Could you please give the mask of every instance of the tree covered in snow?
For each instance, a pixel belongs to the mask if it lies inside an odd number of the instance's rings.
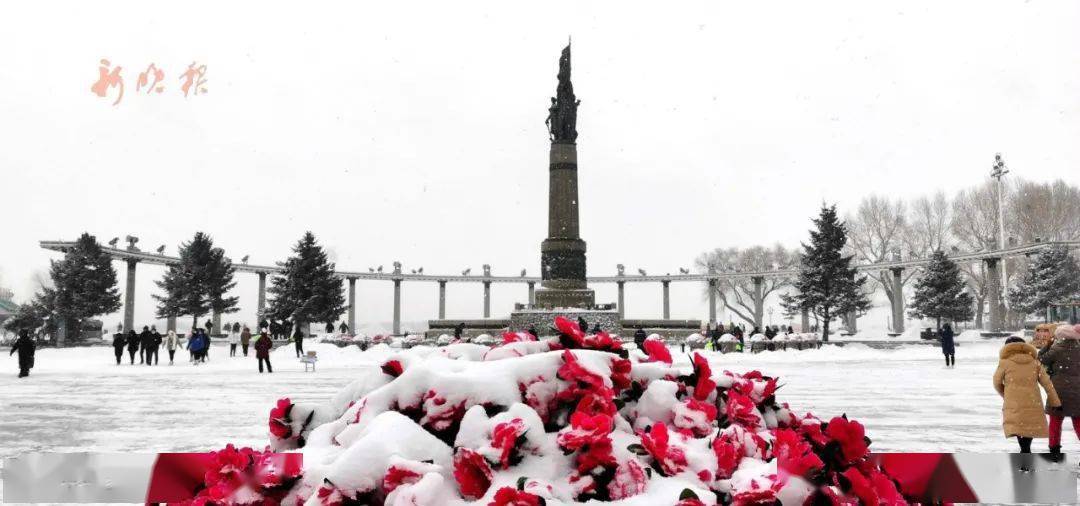
[[[111,263],[111,257],[104,252],[94,236],[83,233],[60,261],[52,261],[49,273],[53,286],[44,288],[27,311],[35,313],[51,324],[53,329],[62,322],[69,331],[72,339],[80,339],[82,321],[91,317],[113,312],[120,308],[120,298],[117,286],[117,274]]]
[[[972,318],[974,299],[966,289],[966,284],[956,263],[949,259],[941,250],[934,252],[926,268],[915,284],[915,292],[909,313],[913,318],[933,318],[936,322],[936,327],[940,328],[942,320],[953,321],[967,321]]]
[[[223,314],[237,311],[238,297],[228,297],[226,293],[237,284],[233,281],[234,268],[221,247],[214,247],[212,237],[202,232],[197,232],[191,241],[181,244],[179,251],[180,263],[171,265],[162,279],[155,282],[166,294],[153,296],[158,302],[157,313],[158,318],[167,318],[171,316],[191,316],[193,320],[193,328],[197,327],[198,319],[212,311]]]
[[[813,219],[816,229],[810,231],[811,240],[809,244],[804,243],[800,263],[799,274],[794,283],[795,292],[782,297],[782,303],[790,314],[805,310],[817,316],[822,323],[822,339],[827,342],[829,334],[829,325],[832,319],[850,312],[865,312],[872,306],[862,287],[868,278],[859,275],[851,264],[852,256],[844,256],[843,251],[847,241],[846,225],[838,219],[835,206],[823,206],[818,218]]]
[[[1009,290],[1009,299],[1012,307],[1025,314],[1044,312],[1053,303],[1080,296],[1080,269],[1075,258],[1070,254],[1067,247],[1055,246],[1040,251],[1031,262],[1021,280]]]
[[[20,304],[12,316],[4,321],[4,328],[8,330],[16,333],[20,330],[25,329],[32,331],[32,333],[41,328],[45,325],[50,312],[43,294],[38,294],[31,301]]]
[[[279,320],[292,320],[298,327],[304,323],[336,321],[347,308],[343,292],[343,280],[334,274],[335,264],[331,263],[322,247],[317,244],[315,236],[310,232],[306,232],[293,248],[293,255],[284,262],[284,274],[273,278],[269,290],[271,298],[267,312],[268,317]]]

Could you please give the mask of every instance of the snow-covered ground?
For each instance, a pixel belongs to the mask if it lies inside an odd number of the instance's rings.
[[[267,445],[267,414],[278,398],[287,396],[297,402],[324,402],[334,395],[362,368],[377,367],[392,350],[381,346],[365,352],[309,342],[305,348],[319,351],[318,372],[304,372],[290,345],[273,351],[274,374],[258,374],[254,357],[228,357],[227,347],[214,346],[209,364],[189,365],[186,352],[178,351],[177,364],[155,366],[115,365],[111,348],[99,347],[40,350],[30,378],[17,379],[16,357],[0,359],[0,459],[31,451],[153,452],[162,451],[206,451],[231,443],[261,448]],[[876,451],[942,451],[995,452],[1014,451],[1015,443],[1002,437],[1000,426],[1000,400],[990,384],[1000,346],[995,342],[964,342],[958,348],[956,369],[947,369],[937,347],[907,346],[892,350],[878,350],[857,344],[813,350],[734,355],[708,354],[714,368],[742,372],[753,369],[782,378],[778,396],[799,412],[811,412],[824,418],[844,413],[864,423]],[[1065,436],[1065,451],[1080,452],[1080,443],[1070,435]],[[674,348],[676,363],[689,361]],[[1044,440],[1035,442],[1035,449],[1046,447]]]

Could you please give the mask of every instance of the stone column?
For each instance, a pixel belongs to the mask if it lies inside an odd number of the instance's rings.
[[[890,270],[892,271],[892,290],[894,294],[892,305],[893,331],[898,334],[903,333],[905,329],[903,292],[902,275],[903,269],[899,268],[895,268]]]
[[[853,311],[848,313],[846,317],[848,326],[848,331],[852,334],[857,333],[857,314]]]
[[[170,330],[175,332],[177,328],[177,316],[174,314],[172,314],[167,317],[166,324],[166,331]]]
[[[801,332],[809,332],[810,326],[810,319],[808,310],[802,309],[801,312]]]
[[[491,281],[483,281],[483,318],[490,318],[490,295]]]
[[[136,275],[136,265],[138,261],[134,259],[126,260],[127,266],[124,311],[124,326],[125,332],[134,329],[134,311]]]
[[[401,309],[401,279],[394,279],[393,314],[392,334],[396,335],[400,335],[401,331],[400,327]]]
[[[350,335],[356,335],[356,301],[355,303],[356,295],[356,284],[357,278],[353,277],[347,278],[349,287],[348,288],[348,318],[347,323]]]
[[[212,314],[213,332],[217,334],[213,335],[224,335],[223,330],[221,327],[221,314],[215,311]]]
[[[447,280],[439,280],[438,283],[439,290],[438,303],[438,319],[445,319],[446,317],[445,306],[446,308],[446,290]],[[530,282],[530,289],[532,285]]]
[[[528,285],[528,303],[530,306],[535,305],[536,301],[535,294],[535,282],[531,282],[531,281],[527,283]]]
[[[65,345],[67,336],[67,318],[60,317],[57,322],[56,338],[56,342],[58,347],[62,347]]]
[[[618,295],[617,300],[617,306],[619,317],[624,320],[625,316],[625,296],[624,298],[625,281],[618,281],[617,284]]]
[[[267,272],[258,272],[258,286],[257,309],[256,320],[254,325],[256,328],[256,332],[260,330],[261,323],[265,318],[264,312],[266,301],[266,284]]]
[[[670,280],[662,280],[663,294],[663,319],[670,319],[670,295],[669,290]]]
[[[999,258],[988,258],[984,260],[986,267],[986,287],[988,298],[990,326],[990,330],[994,332],[999,332],[1003,330],[1003,318],[1001,300],[1001,292],[999,262]]]
[[[717,288],[717,279],[711,278],[708,280],[709,294],[709,324],[716,324],[717,314],[716,296]]]
[[[763,287],[764,278],[756,275],[752,280],[754,287],[754,314],[755,326],[761,328],[763,324],[763,308],[764,304]]]

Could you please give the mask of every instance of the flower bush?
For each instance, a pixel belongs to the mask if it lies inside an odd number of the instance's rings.
[[[502,343],[489,347],[474,343],[453,344],[461,349],[450,356],[403,351],[383,361],[363,387],[345,391],[348,405],[326,421],[307,425],[288,398],[280,400],[271,410],[269,432],[274,442],[288,441],[313,456],[304,473],[265,482],[273,487],[264,504],[280,501],[314,504],[461,504],[521,506],[636,500],[641,504],[690,506],[718,504],[852,504],[857,503],[902,504],[906,501],[894,482],[869,460],[869,441],[861,424],[842,415],[824,421],[811,414],[800,416],[776,398],[780,382],[757,371],[740,374],[714,370],[704,354],[695,353],[677,362],[660,340],[647,339],[639,351],[628,352],[616,338],[604,333],[588,334],[573,321],[557,317],[558,337],[542,340],[525,333],[504,333]],[[231,479],[208,479],[208,489],[234,490]],[[222,462],[245,461],[229,452]],[[239,464],[224,464],[225,474]],[[288,493],[276,493],[289,483]]]

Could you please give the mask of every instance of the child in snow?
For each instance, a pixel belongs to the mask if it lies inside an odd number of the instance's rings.
[[[1053,404],[1049,405],[1046,412],[1050,417],[1049,430],[1049,450],[1056,455],[1060,453],[1062,424],[1065,417],[1072,418],[1073,429],[1080,439],[1080,376],[1080,328],[1062,324],[1056,328],[1051,344],[1045,352],[1040,354],[1040,359],[1050,373],[1052,383],[1061,401],[1059,409],[1052,409]]]
[[[1048,429],[1046,417],[1044,416],[1042,398],[1039,392],[1039,384],[1046,392],[1048,406],[1059,407],[1061,403],[1053,384],[1037,358],[1037,350],[1019,337],[1010,337],[1000,352],[1000,359],[993,378],[994,387],[1004,401],[1002,410],[1004,434],[1008,438],[1016,437],[1022,453],[1029,453],[1033,438],[1048,438]]]

